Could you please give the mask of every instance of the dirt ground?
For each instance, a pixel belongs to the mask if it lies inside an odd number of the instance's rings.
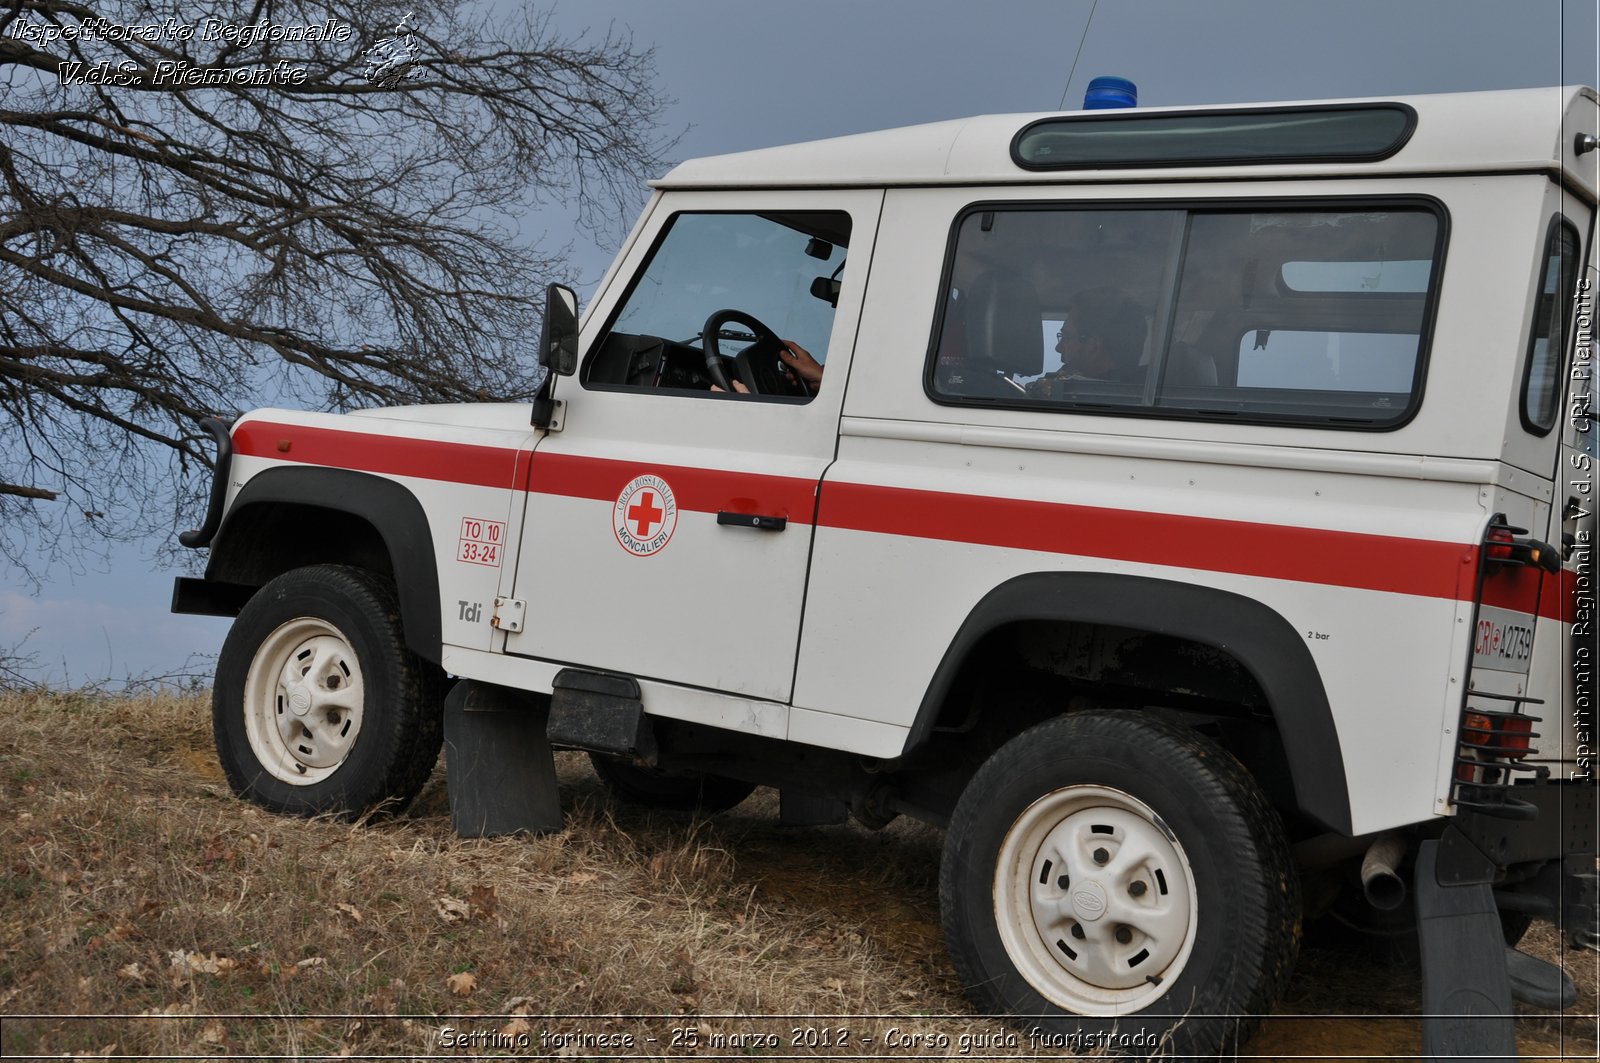
[[[230,795],[210,749],[208,706],[201,700],[116,701],[65,696],[0,695],[0,1052],[7,1057],[419,1057],[750,1058],[770,1056],[1020,1058],[1039,1055],[1007,1024],[973,1015],[958,989],[943,946],[936,901],[940,832],[904,821],[876,834],[857,827],[781,828],[770,791],[711,821],[639,811],[611,802],[580,755],[560,758],[569,830],[541,838],[462,840],[452,834],[442,765],[412,809],[400,817],[356,824],[274,818]],[[1415,1058],[1420,1050],[1419,990],[1415,970],[1332,944],[1307,944],[1284,1002],[1247,1047],[1245,1059]],[[1564,950],[1551,927],[1535,924],[1524,948],[1566,965],[1581,992],[1578,1005],[1561,1016],[1520,1008],[1517,1028],[1523,1059],[1596,1059],[1597,955]]]

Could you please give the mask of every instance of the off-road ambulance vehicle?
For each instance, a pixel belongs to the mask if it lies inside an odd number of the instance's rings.
[[[205,578],[177,581],[175,610],[237,616],[217,668],[214,729],[233,788],[269,809],[308,814],[406,802],[424,782],[444,738],[455,826],[466,834],[560,827],[550,749],[582,748],[623,798],[720,808],[769,783],[791,821],[923,819],[947,827],[939,897],[955,968],[978,1008],[1133,1051],[1221,1052],[1274,1005],[1295,960],[1303,913],[1416,929],[1430,1013],[1508,1015],[1511,988],[1560,1004],[1561,973],[1505,954],[1531,916],[1554,919],[1580,944],[1595,926],[1592,335],[1597,99],[1586,87],[1316,103],[982,117],[686,162],[664,176],[581,322],[570,290],[552,288],[540,358],[550,371],[535,403],[377,409],[343,416],[265,409],[222,429],[212,512],[186,544],[210,549]],[[1431,1023],[1428,1046],[1504,1047],[1510,1018]]]

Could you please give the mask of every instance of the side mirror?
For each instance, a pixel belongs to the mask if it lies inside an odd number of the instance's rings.
[[[548,287],[538,355],[539,363],[554,375],[571,375],[576,371],[578,359],[578,307],[575,293],[564,285],[552,283]]]

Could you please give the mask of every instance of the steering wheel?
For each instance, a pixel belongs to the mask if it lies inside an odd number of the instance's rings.
[[[702,342],[707,371],[714,384],[726,392],[733,392],[725,367],[728,357],[721,353],[719,333],[728,323],[738,323],[755,334],[755,342],[731,358],[737,371],[738,378],[752,394],[783,395],[805,395],[804,385],[780,361],[779,352],[785,348],[783,340],[770,328],[752,315],[732,308],[715,311],[707,319],[702,332]]]

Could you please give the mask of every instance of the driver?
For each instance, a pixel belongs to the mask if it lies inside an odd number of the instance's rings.
[[[815,394],[819,390],[824,372],[824,366],[820,363],[803,347],[793,340],[782,340],[783,346],[778,352],[779,360],[785,369],[800,381],[810,394]],[[740,380],[734,379],[730,381],[734,393],[749,394],[749,390]],[[723,390],[713,384],[710,390],[719,392]]]

